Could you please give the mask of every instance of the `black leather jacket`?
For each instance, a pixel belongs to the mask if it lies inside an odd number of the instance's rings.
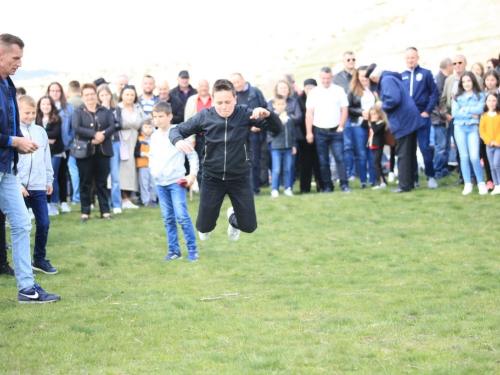
[[[97,146],[103,155],[108,156],[114,156],[111,138],[115,130],[115,119],[113,112],[98,104],[95,115],[89,112],[84,104],[74,110],[72,120],[72,126],[75,133],[75,138],[86,140],[92,140],[98,131],[104,131],[105,139],[101,144]],[[92,145],[93,149],[91,155],[95,154],[96,146]]]

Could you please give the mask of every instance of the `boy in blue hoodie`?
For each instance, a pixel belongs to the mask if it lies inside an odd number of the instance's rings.
[[[56,274],[58,271],[50,263],[46,258],[46,247],[50,223],[48,214],[47,195],[52,194],[53,188],[53,171],[51,159],[51,155],[48,137],[44,128],[34,123],[36,111],[36,105],[34,99],[26,95],[20,97],[18,100],[20,111],[20,126],[23,136],[36,142],[39,146],[38,150],[31,154],[20,154],[18,166],[18,179],[21,185],[21,189],[27,208],[31,207],[35,216],[36,229],[32,268],[37,271],[40,271],[46,274]]]

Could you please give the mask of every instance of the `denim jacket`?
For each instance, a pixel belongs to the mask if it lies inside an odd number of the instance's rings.
[[[452,101],[452,114],[454,121],[454,125],[478,125],[480,121],[480,116],[484,113],[485,97],[484,93],[479,93],[479,99],[477,94],[473,93],[471,96],[467,97],[465,92]],[[477,118],[472,117],[476,114]]]
[[[12,113],[11,101],[13,97],[16,110],[16,136],[21,137],[23,136],[20,129],[19,114],[16,97],[16,89],[10,77],[8,77],[7,80],[9,86],[7,86],[2,78],[0,78],[0,172],[11,173],[12,157],[13,148],[11,146],[11,136],[13,136]],[[18,160],[18,154],[17,149],[14,149],[14,168],[16,168]]]

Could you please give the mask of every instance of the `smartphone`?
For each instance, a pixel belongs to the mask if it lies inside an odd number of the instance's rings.
[[[184,178],[182,178],[178,180],[177,183],[182,186],[187,187],[188,185],[188,183],[186,179]]]

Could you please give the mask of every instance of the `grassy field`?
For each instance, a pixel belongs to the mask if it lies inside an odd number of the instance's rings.
[[[53,276],[37,274],[36,279],[45,289],[62,295],[59,303],[43,305],[18,305],[14,278],[0,276],[0,374],[380,374],[496,374],[500,372],[499,233],[498,217],[500,197],[461,194],[462,187],[451,186],[457,177],[448,177],[435,192],[423,186],[409,194],[392,194],[389,189],[384,191],[360,190],[357,182],[352,193],[311,194],[271,199],[267,188],[256,200],[259,228],[253,235],[242,234],[237,244],[227,241],[225,210],[230,204],[226,199],[218,224],[208,242],[199,243],[200,261],[190,264],[185,259],[168,262],[162,261],[168,250],[159,208],[143,208],[125,213],[112,222],[94,218],[82,225],[77,211],[53,218],[49,238],[48,257],[60,273]],[[197,194],[189,206],[193,221],[197,213]]]

